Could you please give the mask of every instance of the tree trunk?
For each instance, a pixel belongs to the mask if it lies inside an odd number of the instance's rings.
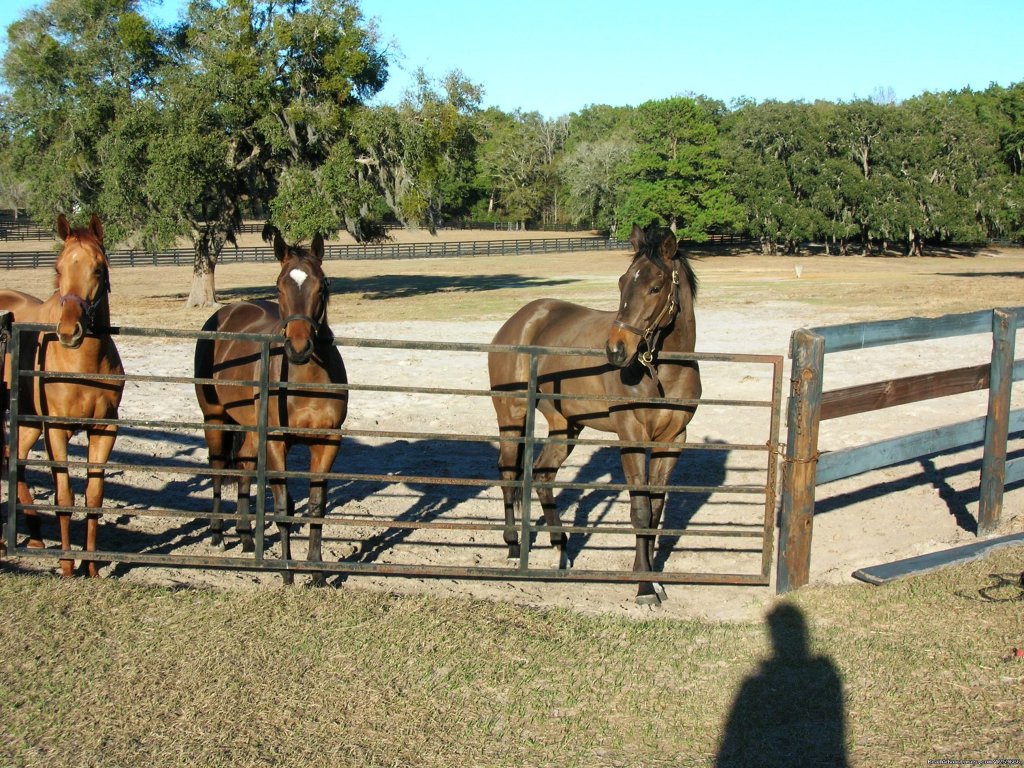
[[[195,247],[193,279],[190,293],[186,301],[186,307],[213,307],[216,303],[215,275],[216,257],[212,252],[210,241],[207,236],[200,236],[196,241]]]
[[[923,256],[923,242],[920,233],[915,229],[911,228],[909,234],[907,256]]]

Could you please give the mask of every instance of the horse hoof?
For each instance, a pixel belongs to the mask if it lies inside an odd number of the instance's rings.
[[[520,563],[520,557],[511,557],[511,556],[506,559],[506,564],[510,567],[519,567]]]
[[[253,541],[249,540],[242,540],[242,553],[251,553],[255,551],[255,547]]]
[[[293,585],[294,581],[294,575],[290,572],[286,571],[281,573],[284,586],[289,587]]]
[[[214,535],[211,539],[211,545],[220,549],[223,551],[225,548],[224,540],[222,535]]]
[[[662,603],[668,601],[668,596],[664,586],[659,583],[654,583],[653,585],[656,595]]]
[[[27,542],[27,547],[30,549],[45,549],[45,543],[40,539],[29,538]]]
[[[638,595],[635,599],[637,605],[653,607],[659,606],[661,602],[657,594],[651,593],[653,594],[644,594]]]
[[[309,582],[309,588],[326,588],[327,585],[326,580],[323,574],[315,574],[310,577]]]

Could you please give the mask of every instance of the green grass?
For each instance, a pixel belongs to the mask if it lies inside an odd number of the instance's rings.
[[[1005,548],[978,562],[879,588],[862,586],[804,589],[775,605],[771,640],[767,624],[625,619],[536,610],[504,603],[389,595],[357,589],[169,590],[110,581],[67,580],[7,573],[0,578],[0,646],[6,650],[0,673],[0,766],[644,766],[713,765],[734,706],[743,726],[729,733],[739,761],[723,760],[722,765],[808,765],[816,753],[827,766],[838,751],[856,765],[921,765],[938,758],[1018,758],[1023,756],[1024,659],[1013,658],[1013,648],[1024,646],[1024,601],[1010,578],[986,600],[978,592],[995,583],[993,574],[1019,574],[1024,565],[1021,548]]]

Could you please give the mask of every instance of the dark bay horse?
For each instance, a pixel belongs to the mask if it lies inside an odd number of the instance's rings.
[[[54,330],[22,341],[20,367],[53,373],[95,374],[97,380],[23,377],[20,383],[19,414],[92,419],[116,419],[125,381],[102,379],[107,375],[124,375],[123,367],[115,344],[109,333],[109,266],[103,243],[103,226],[94,213],[87,228],[72,229],[62,213],[55,228],[64,245],[55,262],[55,292],[44,301],[19,291],[0,290],[0,309],[12,312],[15,321],[53,324]],[[76,425],[23,423],[18,426],[17,453],[19,461],[23,461],[43,431],[48,458],[58,464],[51,469],[58,507],[72,507],[75,503],[66,466],[69,439],[79,429],[85,429],[88,437],[88,463],[102,466],[87,470],[86,507],[99,508],[103,503],[105,465],[116,440],[117,424]],[[30,548],[43,548],[38,516],[34,510],[25,510]],[[85,552],[95,551],[99,514],[87,513]],[[25,479],[23,465],[19,462],[17,492],[19,504],[34,504]],[[70,512],[58,512],[62,550],[70,550]],[[63,576],[72,576],[75,561],[60,559]],[[10,358],[4,365],[5,392],[9,391],[11,380]],[[84,560],[89,576],[98,576],[99,563]]]
[[[606,350],[605,357],[541,355],[538,361],[539,392],[585,397],[581,399],[538,399],[537,406],[548,422],[550,436],[574,441],[585,426],[616,434],[621,441],[671,443],[670,447],[653,447],[649,460],[643,448],[621,448],[621,458],[627,485],[665,486],[681,452],[696,405],[605,401],[602,397],[629,398],[638,402],[664,399],[699,399],[702,390],[697,362],[659,360],[661,353],[692,352],[695,346],[694,303],[697,279],[670,229],[652,227],[645,231],[634,225],[630,238],[634,253],[629,267],[619,280],[620,300],[618,312],[600,311],[553,299],[539,299],[524,306],[503,325],[491,342],[496,345],[528,345]],[[490,386],[495,391],[525,391],[529,377],[529,355],[495,350],[489,356]],[[665,492],[630,490],[631,523],[635,529],[658,529],[665,503]],[[527,402],[524,397],[492,397],[502,438],[522,438],[525,428]],[[536,480],[550,483],[574,447],[573,443],[545,443],[532,467]],[[503,490],[505,517],[504,538],[510,560],[519,558],[519,541],[515,521],[522,502],[519,488],[506,485]],[[503,481],[521,480],[524,466],[523,443],[511,439],[500,442],[499,469]],[[633,571],[652,571],[655,535],[638,533]],[[550,487],[537,489],[548,527],[562,525]],[[664,595],[659,585],[641,581],[636,602],[656,605]],[[564,548],[567,541],[563,532],[551,530],[552,545]]]
[[[339,430],[347,415],[348,390],[317,391],[317,385],[347,383],[346,371],[328,322],[329,283],[322,270],[323,238],[317,234],[309,249],[286,245],[277,229],[268,226],[264,234],[273,241],[276,256],[282,266],[277,279],[278,302],[261,300],[233,303],[221,308],[202,326],[204,331],[281,335],[281,342],[271,345],[268,377],[271,387],[268,402],[268,425],[317,430]],[[231,466],[252,471],[256,466],[258,437],[255,431],[231,430],[231,426],[257,426],[259,388],[230,382],[260,379],[260,342],[228,339],[200,339],[195,347],[195,378],[216,379],[216,384],[196,384],[197,398],[204,417],[210,465],[216,470]],[[271,434],[266,445],[268,471],[285,471],[287,454],[293,444],[306,444],[310,450],[310,473],[329,473],[340,448],[341,435]],[[270,478],[275,514],[294,515],[294,506],[284,478]],[[323,518],[326,502],[326,480],[311,478],[308,504],[310,517]],[[321,563],[321,525],[311,524],[307,560]],[[238,515],[249,515],[250,478],[238,476]],[[244,552],[254,550],[251,529],[244,516],[237,526]],[[280,523],[282,559],[291,559],[290,524]],[[213,475],[213,512],[220,515],[222,475]],[[214,544],[223,546],[221,519],[211,519]],[[274,386],[282,382],[303,387],[285,391]],[[282,573],[285,584],[293,583],[292,572]],[[323,573],[313,575],[314,583],[323,584]]]

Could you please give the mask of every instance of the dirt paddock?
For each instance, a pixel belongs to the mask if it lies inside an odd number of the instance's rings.
[[[918,315],[929,316],[1024,304],[1024,250],[979,250],[912,259],[848,257],[775,257],[707,251],[698,254],[698,352],[785,355],[793,329]],[[324,268],[332,280],[331,326],[341,339],[488,342],[506,316],[534,297],[555,296],[602,308],[614,308],[624,252],[410,261],[328,262]],[[394,483],[343,480],[330,484],[329,509],[366,524],[326,528],[325,560],[503,566],[506,555],[499,530],[461,536],[388,527],[387,521],[501,522],[498,489],[402,482],[401,476],[494,478],[496,443],[354,437],[345,440],[335,471],[398,477]],[[975,541],[981,447],[976,447],[850,478],[818,488],[811,577],[814,583],[846,583],[857,568]],[[132,510],[170,508],[202,512],[209,509],[210,480],[194,472],[205,467],[206,450],[200,433],[171,427],[202,420],[190,384],[129,381],[121,408],[122,418],[165,421],[167,429],[125,428],[119,437],[111,462],[173,466],[171,473],[129,468],[108,473],[107,503],[125,513],[103,517],[100,547],[128,551],[216,555],[202,522],[133,515]],[[353,576],[329,580],[336,587],[457,595],[647,617],[651,611],[634,605],[632,586]],[[767,440],[767,413],[708,404],[699,408],[687,438],[698,450],[685,452],[674,477],[675,484],[712,485],[752,482],[763,470],[764,455],[698,448]],[[353,391],[347,428],[493,436],[494,413],[488,399],[449,395],[417,396]],[[342,350],[353,384],[487,389],[486,360],[481,354],[344,346]],[[830,356],[826,361],[825,389],[984,362],[992,352],[989,337],[973,336]],[[197,330],[212,310],[183,308],[192,272],[189,268],[126,268],[112,273],[112,322],[127,327]],[[830,450],[983,416],[988,393],[979,392],[824,423],[819,448]],[[734,619],[755,616],[774,594],[772,587],[672,586],[659,615]],[[106,578],[225,588],[280,588],[277,574],[114,565],[103,570]],[[188,377],[192,367],[192,344],[185,339],[122,337],[118,341],[127,372]],[[758,570],[758,556],[741,547],[696,546],[684,537],[660,545],[659,561],[666,570]],[[764,398],[770,394],[770,367],[712,363],[702,366],[705,399]],[[598,490],[561,492],[562,520],[574,524],[629,523],[624,495]],[[755,521],[761,511],[755,502],[714,493],[670,498],[668,519],[695,524],[725,513]],[[272,294],[276,266],[230,264],[217,270],[218,295],[224,302]],[[569,546],[573,567],[624,567],[632,560],[632,537],[576,537]],[[622,482],[615,449],[600,447],[575,451],[559,479]],[[43,296],[53,283],[48,270],[5,272],[3,285]],[[1007,489],[1000,534],[1024,530],[1024,489]],[[31,483],[41,502],[53,499],[49,478],[39,470],[30,471]],[[556,565],[555,554],[539,540],[535,563]],[[55,569],[50,559],[22,558],[19,567]],[[1010,456],[1024,451],[1024,435],[1011,435]],[[55,546],[56,524],[47,515],[43,530]],[[301,513],[306,491],[292,483]],[[238,538],[228,537],[228,554],[238,554]],[[271,555],[277,545],[277,532],[267,529]],[[1023,388],[1017,384],[1012,406],[1021,407]],[[304,532],[299,532],[297,555],[304,556]],[[510,238],[504,231],[476,236]],[[289,466],[303,468],[298,454]]]

